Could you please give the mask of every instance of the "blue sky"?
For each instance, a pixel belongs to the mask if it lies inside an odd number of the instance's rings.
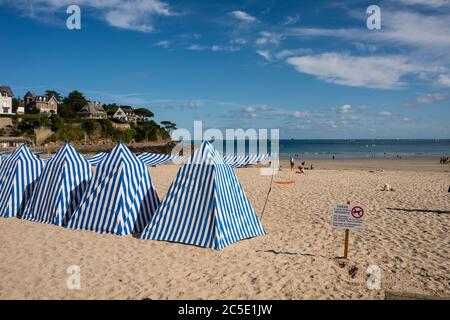
[[[0,84],[11,86],[16,96],[23,96],[29,89],[39,93],[51,88],[65,94],[75,89],[82,91],[88,99],[109,103],[113,102],[147,107],[156,113],[156,120],[172,120],[180,127],[191,129],[194,120],[203,120],[205,128],[279,128],[281,138],[450,138],[450,0],[346,1],[224,1],[220,4],[213,1],[101,0],[0,0],[0,62]],[[77,3],[81,9],[81,30],[67,30],[66,25],[66,7]],[[366,8],[373,3],[381,7],[381,30],[368,30]]]

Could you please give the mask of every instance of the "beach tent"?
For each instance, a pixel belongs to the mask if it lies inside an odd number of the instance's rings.
[[[60,148],[56,154],[48,160],[38,180],[30,200],[27,204],[22,217],[28,220],[61,226],[66,226],[68,221],[75,210],[91,178],[91,166],[88,161],[73,148],[70,144],[66,143]]]
[[[102,161],[108,156],[108,153],[104,152],[101,152],[91,157],[87,157],[86,160],[92,165],[97,165]]]
[[[263,235],[266,233],[232,169],[223,159],[210,143],[205,140],[194,154],[180,169],[166,196],[163,200],[150,224],[145,227],[140,239],[161,240],[188,244],[220,250],[229,245],[242,239]]]
[[[37,158],[28,148],[25,144],[21,144],[13,153],[3,160],[0,166],[0,216],[7,217],[11,217],[21,215],[27,203],[31,196],[34,187],[43,167],[43,161]]]
[[[40,158],[44,163],[45,164],[46,164],[55,156],[51,156],[44,158]]]
[[[144,162],[147,166],[154,166],[165,163],[170,161],[179,160],[180,160],[184,157],[169,155],[171,154],[162,154],[148,153],[144,153],[139,156],[140,160]]]
[[[5,152],[0,152],[0,161],[2,161],[6,159],[10,154],[11,153]]]
[[[120,235],[127,235],[133,232],[140,233],[151,219],[159,204],[159,200],[151,181],[150,175],[145,165],[123,144],[119,143],[98,166],[78,207],[68,223],[68,227],[72,229],[82,229],[94,231],[100,233],[108,233]]]
[[[224,161],[228,163],[232,168],[239,168],[243,167],[260,162],[269,156],[268,154],[264,154],[258,155],[259,154],[255,155],[232,155],[224,156]]]

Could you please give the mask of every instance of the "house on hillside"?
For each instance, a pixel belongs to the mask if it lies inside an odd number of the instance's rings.
[[[20,146],[22,144],[33,145],[33,142],[29,139],[25,137],[0,137],[0,147],[3,148],[16,148]]]
[[[132,108],[127,106],[119,106],[117,110],[112,117],[112,119],[120,122],[127,123],[131,123],[135,124],[139,122],[142,122],[143,120],[142,116],[136,114]]]
[[[12,105],[13,92],[9,86],[0,86],[0,114],[13,114]]]
[[[24,97],[24,102],[25,112],[27,113],[34,108],[38,109],[41,113],[57,114],[58,101],[54,96],[40,95],[36,95],[36,93],[28,91]]]
[[[96,101],[92,102],[88,102],[78,113],[80,117],[80,118],[89,119],[105,119],[107,118],[107,114],[102,106],[101,106],[100,102],[94,102]]]

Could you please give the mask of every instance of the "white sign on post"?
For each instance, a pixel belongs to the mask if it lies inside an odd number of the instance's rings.
[[[338,229],[355,229],[360,230],[364,228],[364,217],[366,212],[365,208],[361,205],[335,205],[333,208],[332,227]]]

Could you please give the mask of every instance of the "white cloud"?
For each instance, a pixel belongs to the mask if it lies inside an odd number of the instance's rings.
[[[189,100],[191,101],[186,101],[183,103],[183,107],[186,108],[191,109],[195,109],[199,108],[202,104],[201,102],[194,100]]]
[[[419,104],[431,104],[437,101],[440,101],[445,99],[449,96],[448,95],[447,93],[430,93],[426,94],[423,94],[416,97],[416,103]]]
[[[283,38],[282,35],[276,33],[265,31],[263,31],[259,33],[260,35],[260,37],[256,39],[255,43],[258,45],[264,46],[267,45],[278,45],[282,39]]]
[[[346,105],[341,106],[339,109],[339,113],[343,113],[344,114],[349,113],[353,111],[351,105],[346,104]]]
[[[235,52],[240,50],[240,48],[235,46],[231,46],[213,45],[202,45],[194,44],[186,48],[189,50],[196,51],[208,51],[217,52],[221,51],[230,52]]]
[[[245,114],[246,113],[255,113],[256,109],[254,107],[250,106],[246,107],[244,109]]]
[[[75,4],[81,6],[83,15],[83,8],[87,8],[95,10],[97,16],[101,18],[111,26],[124,29],[142,32],[150,32],[154,30],[152,19],[155,16],[171,16],[176,14],[171,10],[168,4],[159,0],[101,0],[97,1],[87,0],[14,0],[15,1],[7,0],[0,3],[13,6],[27,16],[38,19],[43,15],[50,14],[57,12],[65,12],[65,8],[70,5]]]
[[[233,44],[243,45],[247,43],[247,40],[243,38],[235,38],[237,39],[232,39],[231,42]]]
[[[167,40],[162,40],[160,41],[155,43],[154,46],[159,47],[168,48],[170,46],[171,42]]]
[[[296,16],[287,16],[282,24],[285,26],[294,24],[298,22],[300,18],[298,15],[294,15]]]
[[[298,119],[301,118],[306,118],[310,117],[310,113],[308,112],[306,112],[296,111],[292,113],[292,115],[293,117]]]
[[[261,106],[260,109],[262,112],[265,112],[270,110],[269,106],[268,106],[265,104]]]
[[[235,11],[230,12],[230,15],[239,20],[248,23],[256,22],[259,20],[253,16],[249,14],[244,11],[238,10],[237,10]]]
[[[444,6],[450,6],[450,1],[446,0],[398,0],[402,3],[406,5],[419,5],[427,7],[436,8]]]
[[[269,61],[271,60],[271,55],[269,51],[265,50],[257,50],[256,53],[264,58]]]
[[[441,86],[446,87],[450,87],[450,76],[448,75],[439,75],[438,80],[438,84]]]
[[[252,118],[256,118],[257,116],[257,112],[256,108],[251,106],[248,106],[244,108],[243,111],[246,115]]]
[[[345,54],[331,53],[326,53],[320,55],[288,58],[287,63],[293,65],[298,72],[304,73],[315,76],[320,79],[326,82],[356,87],[361,87],[381,89],[396,89],[406,86],[401,77],[411,74],[415,74],[427,69],[423,66],[408,62],[405,58],[396,55],[384,56],[353,56]]]
[[[378,115],[382,117],[388,118],[393,116],[394,114],[392,112],[386,111],[381,111],[383,112],[379,112]]]
[[[448,14],[438,15],[428,15],[415,12],[405,11],[396,11],[398,12],[384,10],[382,13],[382,31],[368,34],[366,29],[360,28],[325,29],[317,28],[286,28],[284,34],[288,36],[307,37],[332,37],[345,39],[354,41],[383,43],[384,45],[389,44],[398,47],[399,44],[411,46],[422,49],[437,48],[446,48],[450,47],[450,17]]]
[[[311,50],[309,49],[285,49],[275,53],[275,57],[278,59],[284,59],[291,56],[300,55],[311,53]]]

